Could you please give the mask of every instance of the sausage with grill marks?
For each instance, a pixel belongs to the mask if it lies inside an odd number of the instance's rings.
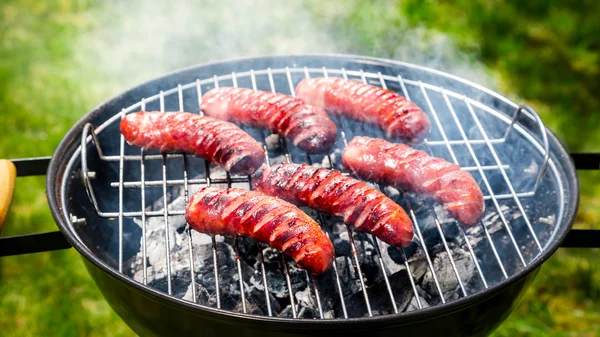
[[[300,205],[304,205],[328,213],[343,217],[345,223],[351,225],[360,230],[371,233],[390,245],[404,247],[410,243],[413,237],[413,228],[411,220],[402,208],[382,193],[364,183],[353,178],[344,176],[339,171],[313,167],[305,164],[279,164],[272,167],[264,165],[253,175],[252,183],[255,189]]]
[[[210,90],[203,97],[202,109],[206,115],[225,120],[243,123],[257,127],[266,128],[287,138],[297,147],[309,153],[327,152],[334,144],[336,139],[336,127],[322,108],[308,105],[296,98],[282,94],[242,88],[223,87]]]
[[[430,130],[430,122],[426,114],[416,105],[397,93],[389,90],[355,81],[338,78],[307,78],[300,82],[296,88],[296,94],[298,98],[309,104],[324,108],[330,112],[368,123],[376,124],[385,131],[387,136],[391,138],[401,138],[411,142],[415,142],[426,136]]]
[[[477,183],[469,173],[461,170],[459,166],[448,162],[440,158],[429,156],[426,152],[417,150],[403,144],[394,144],[381,139],[366,137],[355,137],[348,145],[342,156],[343,165],[349,171],[361,179],[385,184],[427,195],[433,197],[444,206],[453,217],[463,224],[470,226],[474,225],[482,219],[484,212],[484,201],[482,192]]]
[[[255,171],[264,161],[265,156],[264,151],[260,144],[249,135],[234,124],[217,119],[184,112],[137,112],[125,116],[120,123],[121,132],[129,143],[148,149],[158,149],[165,152],[172,151],[192,153],[213,163],[217,163],[233,174],[247,175]]]
[[[205,187],[192,196],[186,208],[186,220],[193,229],[199,232],[208,234],[237,235],[248,236],[260,241],[265,242],[293,258],[299,266],[316,275],[321,274],[331,267],[334,257],[334,251],[333,244],[315,221],[297,207],[283,200],[255,191],[251,191],[235,188],[224,189],[213,187]]]

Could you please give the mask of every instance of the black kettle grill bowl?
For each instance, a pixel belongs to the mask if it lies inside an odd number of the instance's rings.
[[[484,88],[453,76],[426,68],[382,59],[340,55],[292,55],[234,60],[188,68],[138,86],[100,105],[81,119],[64,138],[50,164],[47,175],[47,194],[52,212],[62,232],[82,256],[88,270],[111,306],[137,333],[144,336],[235,335],[261,336],[342,334],[347,335],[372,335],[413,334],[421,336],[485,336],[495,329],[509,314],[534,278],[540,266],[558,247],[571,227],[579,201],[578,185],[573,164],[558,140],[544,127],[531,109],[519,107],[507,99]],[[406,312],[375,314],[371,317],[340,317],[316,319],[273,317],[216,308],[214,302],[210,305],[182,299],[172,293],[178,283],[176,270],[170,271],[168,289],[146,284],[147,279],[134,279],[129,263],[142,249],[132,218],[141,218],[140,179],[159,182],[145,192],[146,205],[174,193],[171,185],[182,179],[167,176],[177,160],[151,153],[146,156],[146,177],[140,177],[140,160],[129,160],[141,151],[123,144],[125,159],[119,154],[121,143],[118,122],[121,114],[146,108],[199,112],[197,100],[203,90],[219,85],[259,86],[263,90],[270,88],[293,95],[293,88],[305,75],[324,76],[344,76],[388,87],[392,90],[422,92],[423,96],[409,95],[432,119],[433,130],[427,148],[455,149],[479,151],[479,147],[502,148],[493,139],[514,139],[512,162],[495,162],[498,176],[478,177],[487,198],[486,212],[500,211],[496,206],[506,199],[511,200],[515,209],[522,207],[532,220],[525,223],[521,217],[519,230],[508,215],[504,222],[515,234],[506,236],[506,246],[497,246],[496,255],[473,259],[484,285],[474,290],[464,290],[455,297],[444,298],[439,304]],[[455,130],[451,135],[446,123],[457,117],[439,107],[442,102],[458,105],[472,102],[470,114],[488,116],[480,107],[487,107],[490,118],[480,117],[490,135],[473,137],[471,130],[482,126],[473,124],[462,132]],[[534,165],[528,182],[500,191],[486,192],[485,181],[489,184],[509,179],[501,174],[503,165],[518,165],[518,153],[524,153]],[[509,253],[524,265],[506,266],[488,274],[487,260],[501,260]],[[341,131],[337,146],[342,150],[344,140],[366,129],[354,127],[347,121],[337,121]],[[493,171],[494,163],[458,163],[470,167],[474,174]],[[162,216],[163,210],[143,210],[143,217]],[[545,227],[536,220],[554,214],[553,221]],[[212,180],[230,179],[229,183],[244,183],[244,177],[227,177]],[[193,164],[202,162],[188,156],[187,165],[193,173]],[[306,158],[292,148],[290,158]],[[459,234],[468,238],[471,232],[461,228]],[[508,248],[524,251],[519,254],[505,252]],[[320,292],[316,296],[344,296]],[[427,240],[418,232],[419,245]],[[197,185],[206,184],[206,178],[197,179]],[[98,135],[94,142],[91,136],[81,138],[94,132]],[[469,246],[473,257],[480,251]],[[189,236],[187,230],[173,235]],[[169,209],[163,217],[167,221],[171,215]],[[96,144],[101,148],[102,156],[97,153]],[[186,192],[190,183],[185,175]],[[81,144],[86,155],[82,159]],[[390,282],[384,268],[385,281]],[[466,137],[462,143],[455,138]],[[319,156],[316,162],[326,159]]]

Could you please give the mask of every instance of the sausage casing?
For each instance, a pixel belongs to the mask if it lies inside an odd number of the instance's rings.
[[[345,223],[353,226],[358,229],[372,234],[389,244],[395,246],[407,246],[413,238],[413,228],[411,220],[402,208],[382,193],[364,183],[353,178],[344,176],[339,171],[313,167],[305,164],[279,164],[271,167],[264,165],[253,176],[253,187],[267,194],[274,195],[291,202],[343,217]]]
[[[206,115],[225,120],[244,123],[257,127],[266,128],[287,138],[297,147],[309,153],[326,152],[335,144],[337,128],[323,109],[315,106],[308,105],[296,98],[282,94],[242,88],[221,87],[212,89],[203,96],[202,109]]]
[[[484,213],[484,201],[482,192],[474,178],[467,172],[461,170],[459,166],[448,162],[440,158],[429,156],[426,152],[417,150],[403,144],[394,144],[381,139],[365,137],[355,137],[348,145],[342,156],[343,166],[350,172],[362,179],[417,192],[433,197],[444,206],[453,217],[465,225],[472,226],[480,221]]]
[[[247,175],[255,171],[264,161],[265,156],[264,151],[260,144],[249,135],[234,124],[213,118],[185,112],[138,112],[125,115],[120,124],[121,131],[128,143],[148,149],[158,149],[165,152],[171,151],[192,153],[213,163],[217,163],[233,174]]]
[[[329,78],[307,78],[300,82],[295,90],[298,98],[309,104],[324,108],[328,111],[364,122],[376,124],[385,131],[387,136],[391,138],[400,138],[412,142],[418,141],[430,132],[430,122],[426,114],[416,105],[397,93],[389,90],[355,81],[341,78],[327,77]]]
[[[299,266],[316,275],[324,272],[333,264],[334,252],[333,244],[315,221],[297,207],[283,200],[255,191],[251,191],[235,188],[224,189],[213,187],[204,187],[191,197],[186,209],[186,219],[191,228],[200,232],[209,234],[236,235],[248,236],[260,241],[265,242],[293,258]]]

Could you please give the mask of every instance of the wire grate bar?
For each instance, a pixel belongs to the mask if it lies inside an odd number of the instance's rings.
[[[434,221],[443,243],[443,245],[448,255],[452,268],[460,287],[462,293],[466,298],[467,294],[464,285],[462,281],[461,276],[457,269],[453,256],[448,246],[445,236],[438,219],[437,215],[435,211],[432,206],[431,210],[434,216]],[[388,89],[386,83],[382,76],[381,72],[378,73],[381,85],[384,89]],[[471,250],[473,260],[477,265],[477,259]],[[409,97],[407,92],[405,90],[405,98],[410,101],[410,97]],[[483,273],[480,273],[482,278],[484,279]],[[466,235],[464,239],[468,242]],[[455,224],[459,227],[461,225]],[[403,90],[406,88],[403,86]],[[479,267],[477,270],[480,271]]]
[[[170,260],[170,252],[171,248],[170,244],[169,227],[168,201],[167,194],[166,178],[167,174],[166,164],[167,158],[163,155],[162,167],[163,187],[163,208],[164,218],[165,250],[165,255],[167,274],[167,282],[168,294],[171,295],[172,293],[171,267]],[[165,111],[164,100],[164,95],[162,90],[160,93],[160,111],[163,112]]]
[[[260,243],[257,242],[258,250],[259,254],[259,258],[261,262],[261,270],[264,288],[265,299],[266,301],[268,313],[269,316],[272,316],[272,309],[268,285],[268,279],[267,281],[265,266],[263,250]],[[251,77],[251,81],[253,90],[257,90],[256,78],[253,69],[250,73]],[[249,190],[252,190],[251,176],[248,176],[248,182]],[[266,147],[265,150],[266,159],[268,162],[268,153]]]
[[[344,317],[347,318],[347,311],[344,298],[340,280],[335,261],[334,261],[333,265],[335,278],[341,305],[343,310]],[[317,211],[318,220],[321,228],[322,228],[328,238],[330,238],[329,233],[326,231],[327,223],[325,220],[323,212]],[[322,311],[318,290],[315,283],[314,285],[317,301],[321,312]],[[312,160],[309,154],[306,154],[308,164],[312,166]],[[330,163],[331,163],[331,159],[329,154],[327,154]]]
[[[211,241],[213,261],[215,280],[216,305],[220,310],[221,306],[220,285],[219,274],[218,255],[216,247],[217,247],[216,239],[214,235],[211,235]],[[210,167],[210,163],[206,160],[204,161],[205,169],[205,181],[207,186],[211,186]],[[200,81],[198,80],[196,81],[197,87],[196,85],[198,96],[199,113],[202,117],[204,114],[201,107],[202,103],[201,97],[201,92]],[[185,211],[182,212],[185,214]]]
[[[142,234],[142,238],[143,276],[143,284],[146,285],[147,283],[147,256],[146,233],[147,225],[146,221],[145,206],[145,188],[140,189],[141,197],[141,210]],[[140,150],[140,180],[144,186],[145,176],[144,151],[142,147]],[[145,103],[143,98],[142,101],[141,110],[145,112]]]
[[[408,275],[411,286],[412,289],[414,294],[414,298],[416,299],[418,308],[421,309],[423,308],[422,304],[420,300],[420,296],[417,291],[415,283],[413,274],[412,274],[404,248],[400,248],[404,262],[404,265]]]
[[[119,162],[119,212],[118,216],[119,244],[118,269],[121,274],[123,271],[123,177],[124,163],[123,158]],[[120,138],[120,156],[122,157],[124,153],[124,137],[121,133]],[[124,116],[124,113],[121,111],[121,120]]]
[[[415,229],[418,234],[419,241],[422,246],[428,262],[429,268],[431,272],[442,303],[445,303],[444,295],[442,291],[430,258],[427,249],[425,242],[421,234],[418,223],[416,220],[412,206],[407,197],[405,193],[403,193],[404,198],[406,202],[408,210],[410,211],[411,216],[413,219],[413,224]],[[461,282],[457,271],[455,267],[454,263],[452,263],[457,279]],[[367,83],[363,72],[361,70],[361,77],[364,83]],[[452,256],[449,251],[446,244],[446,248],[449,258],[453,262]],[[380,81],[381,85],[385,90],[387,88],[384,81]],[[343,76],[347,79],[346,72],[342,69]],[[347,141],[344,135],[344,145],[347,146]],[[443,233],[439,233],[443,237]],[[462,283],[461,286],[462,289]]]
[[[192,301],[197,303],[196,287],[195,274],[195,266],[193,254],[192,232],[191,231],[192,229],[186,221],[186,230],[188,237],[189,266],[190,270],[190,276],[192,288]],[[184,192],[184,196],[185,204],[187,204],[189,200],[189,196],[187,162],[187,155],[183,153],[183,162]],[[179,110],[184,111],[183,103],[183,99],[182,86],[178,84],[178,94]]]
[[[525,261],[520,250],[508,223],[503,214],[499,205],[494,197],[494,193],[488,181],[486,176],[482,174],[482,177],[490,195],[496,207],[497,211],[503,222],[514,247],[521,261],[524,266],[526,265]],[[447,137],[437,115],[436,111],[433,107],[426,90],[421,84],[420,88],[427,102],[429,108],[444,140],[447,140]],[[453,159],[453,162],[458,165],[458,161],[451,146],[448,143],[447,148]],[[474,160],[478,160],[476,157]]]
[[[503,275],[505,279],[508,278],[505,268],[500,258],[495,245],[492,239],[486,226],[481,222],[480,222],[485,234],[486,238],[491,246],[494,255]],[[460,230],[465,239],[470,252],[485,286],[487,289],[487,282],[482,272],[476,257],[471,246],[462,226],[459,225]],[[400,75],[397,75],[397,79],[401,86],[403,93],[408,100],[410,100],[410,98],[403,79]],[[495,204],[497,209],[501,216],[503,216],[496,202]],[[473,158],[477,164],[479,163],[478,159],[473,154]],[[491,189],[485,179],[487,189],[491,191]],[[479,173],[483,176],[483,171]],[[466,139],[466,135],[462,137]],[[487,200],[485,196],[483,200]],[[426,146],[428,143],[426,140]],[[451,110],[453,108],[450,106]]]
[[[442,292],[437,275],[434,270],[433,264],[430,257],[429,253],[419,227],[418,221],[415,214],[411,204],[407,196],[403,192],[403,197],[409,211],[410,216],[413,221],[415,232],[417,235],[418,243],[422,248],[424,253],[436,287],[442,303],[445,303],[444,293]]]
[[[516,203],[518,208],[522,215],[535,243],[537,246],[540,253],[543,249],[527,215],[524,209],[520,200],[516,194],[511,182],[506,173],[504,169],[500,168],[500,171]],[[482,134],[485,140],[488,140],[489,138],[481,123],[475,113],[470,103],[465,99],[469,111],[476,123],[478,128]],[[490,142],[486,142],[488,147],[491,152],[494,159],[497,163],[501,163],[501,162],[494,147]]]
[[[238,235],[236,235],[234,239],[234,243],[236,256],[236,263],[239,280],[239,284],[241,297],[242,301],[242,308],[244,313],[247,313],[247,307],[245,295],[245,290],[243,278],[243,274],[240,256],[239,254]],[[227,187],[230,188],[232,187],[232,183],[230,174],[228,171],[226,174]],[[237,88],[237,79],[234,72],[232,72],[232,78],[233,86]]]

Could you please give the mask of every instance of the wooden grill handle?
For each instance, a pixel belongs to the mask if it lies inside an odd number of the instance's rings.
[[[1,233],[4,221],[9,209],[11,202],[14,189],[15,180],[16,176],[16,167],[11,161],[7,160],[0,160],[0,233]]]

